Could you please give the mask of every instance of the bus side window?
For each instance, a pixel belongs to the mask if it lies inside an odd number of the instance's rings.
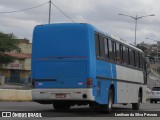
[[[140,68],[143,69],[143,63],[144,65],[143,61],[143,58],[141,53],[140,55]]]
[[[140,53],[138,51],[138,64],[139,62],[138,66],[140,69]]]
[[[120,63],[122,64],[124,59],[123,56],[123,46],[124,45],[120,44]]]
[[[133,66],[136,67],[136,57],[135,50],[132,50],[133,58]]]
[[[116,60],[119,64],[120,62],[120,47],[119,43],[116,43]]]
[[[112,61],[113,57],[113,49],[112,46],[113,48],[112,44],[112,40],[110,39],[108,39],[109,52],[109,59],[111,59]]]
[[[143,58],[144,60],[144,71],[147,72],[147,63],[145,58]]]
[[[138,52],[135,52],[135,57],[136,63],[136,67],[139,68],[139,56]]]
[[[108,42],[107,38],[104,38],[104,42],[105,52],[105,58],[107,58],[109,57],[108,54],[109,56],[108,52],[109,54],[108,46]]]
[[[142,54],[142,60],[141,58],[142,62],[142,68],[144,71],[144,58]]]
[[[104,40],[103,38],[105,38],[101,35],[99,35],[100,47],[100,57],[105,58],[105,53]]]
[[[132,66],[134,66],[134,57],[133,50],[129,48],[129,52],[130,64]]]
[[[127,64],[126,61],[127,61],[126,58],[127,60],[126,53],[126,48],[127,47],[123,46],[123,63]]]
[[[125,50],[126,56],[125,54],[126,57],[125,62],[128,66],[129,64],[129,48],[127,46]]]
[[[96,52],[96,56],[99,57],[100,57],[100,46],[99,35],[95,33],[95,42]]]
[[[113,41],[113,60],[116,61],[116,43],[117,42]]]
[[[134,58],[133,65],[135,67],[136,67],[136,63],[137,65],[136,60],[136,55],[135,50],[132,50],[133,54],[133,60]]]

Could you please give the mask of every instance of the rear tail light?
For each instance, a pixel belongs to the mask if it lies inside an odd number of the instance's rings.
[[[93,79],[91,78],[87,78],[87,88],[92,88],[92,83]]]

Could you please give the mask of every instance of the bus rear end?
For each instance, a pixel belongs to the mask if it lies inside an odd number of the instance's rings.
[[[90,78],[89,61],[89,35],[88,26],[85,24],[52,24],[48,25],[44,25],[36,26],[34,30],[33,36],[32,59],[32,74],[33,86],[34,88],[32,92],[33,100],[45,104],[49,103],[53,103],[55,109],[64,108],[64,107],[68,108],[72,105],[77,104],[88,104],[88,102],[93,100],[92,91],[91,86],[92,88],[92,78]]]

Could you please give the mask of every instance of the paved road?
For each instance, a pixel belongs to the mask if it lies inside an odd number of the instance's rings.
[[[51,115],[53,115],[56,120],[62,119],[63,120],[71,120],[70,116],[71,117],[75,117],[71,119],[83,120],[81,118],[88,120],[94,120],[92,119],[98,120],[96,119],[104,120],[102,119],[108,120],[111,118],[106,116],[108,116],[108,114],[104,113],[99,113],[92,110],[87,106],[78,107],[76,106],[71,108],[71,110],[67,111],[60,111],[58,112],[53,110],[52,105],[43,105],[33,102],[0,102],[0,111],[31,111],[43,113],[46,112]],[[160,111],[160,103],[155,104],[145,103],[143,104],[141,104],[141,109],[138,111],[137,112],[150,111]],[[113,116],[116,114],[121,113],[122,113],[126,111],[133,112],[131,108],[131,105],[123,106],[125,105],[114,105],[113,112],[109,114]],[[131,119],[135,119],[137,120],[137,117],[127,118],[129,117],[112,117],[113,120],[126,119],[126,120]],[[146,117],[148,118],[142,117],[138,117],[138,119],[145,119],[149,120],[152,118]],[[153,120],[160,119],[157,117],[152,117]],[[46,119],[50,120],[53,118],[48,118]],[[39,119],[43,119],[41,118],[36,118],[36,120]],[[26,120],[28,120],[27,118]],[[62,117],[64,118],[61,118]]]

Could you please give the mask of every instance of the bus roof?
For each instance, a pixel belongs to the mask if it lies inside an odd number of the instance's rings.
[[[83,25],[87,25],[89,27],[93,28],[95,31],[105,35],[106,36],[107,36],[113,39],[126,45],[134,49],[139,51],[139,52],[143,53],[144,52],[140,49],[126,42],[127,41],[121,38],[108,33],[103,32],[102,30],[98,29],[94,26],[90,24],[86,23],[57,23],[54,25],[68,25],[73,26],[82,24]],[[50,26],[55,24],[44,24],[42,25],[36,25],[39,26]]]

